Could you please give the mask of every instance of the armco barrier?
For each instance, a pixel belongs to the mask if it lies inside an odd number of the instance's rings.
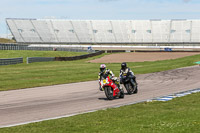
[[[27,57],[27,64],[35,62],[39,62],[54,61],[69,61],[83,59],[87,59],[85,58],[96,56],[101,54],[105,52],[102,51],[97,51],[99,52],[88,54],[78,56],[66,57]]]
[[[105,52],[102,51],[97,51],[99,52],[88,54],[78,56],[68,57],[55,57],[55,60],[58,61],[69,61],[83,59],[87,59],[85,58],[96,56],[101,54]]]
[[[55,57],[27,57],[27,64],[35,62],[42,62],[55,61]]]
[[[0,65],[7,65],[16,64],[23,63],[23,57],[19,57],[21,58],[12,58],[0,59]]]

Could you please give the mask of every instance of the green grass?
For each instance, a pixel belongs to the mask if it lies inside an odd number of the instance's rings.
[[[176,98],[171,101],[165,102],[146,102],[133,105],[125,106],[118,108],[112,108],[91,113],[84,114],[66,118],[46,121],[13,127],[0,129],[0,133],[70,133],[74,132],[87,133],[130,133],[134,132],[147,133],[178,133],[182,132],[186,133],[190,132],[195,133],[200,133],[200,93],[196,93],[180,98]],[[6,66],[0,66],[0,90],[6,90],[23,88],[37,86],[84,81],[93,80],[97,79],[97,76],[100,63],[87,63],[88,58],[83,60],[63,62],[65,61],[57,62],[51,62],[26,64],[22,64]],[[152,62],[144,62],[128,63],[128,65],[136,74],[140,74],[153,72],[157,72],[182,67],[196,65],[193,63],[200,60],[200,55],[193,55],[195,56],[186,57],[178,59]],[[114,63],[110,64],[105,64],[118,76],[120,67],[120,63]],[[91,59],[98,58],[104,55],[99,56],[90,58]]]
[[[0,43],[15,43],[16,41],[9,39],[4,38],[0,38]]]
[[[71,133],[75,132],[86,133],[144,133],[200,133],[200,93],[196,93],[179,98],[176,98],[170,101],[166,102],[146,102],[122,107],[118,108],[112,108],[91,113],[84,114],[71,117],[34,123],[13,127],[0,129],[0,133]]]
[[[96,80],[99,71],[99,67],[100,63],[91,63],[85,62],[88,60],[101,57],[105,54],[99,56],[77,61],[61,61],[49,62],[45,62],[26,64],[21,64],[5,66],[0,66],[0,91],[27,88],[41,86],[45,86],[59,84],[78,82]],[[151,62],[143,62],[127,63],[130,68],[136,73],[134,74],[140,74],[156,72],[182,67],[196,65],[193,63],[200,60],[200,55],[191,56],[178,59],[161,61]],[[107,67],[113,71],[116,76],[118,76],[120,68],[120,63],[107,63]],[[45,56],[44,54],[40,56]],[[22,53],[24,52],[26,51],[22,51]],[[54,52],[56,51],[51,51]]]
[[[89,54],[86,52],[74,52],[58,51],[39,51],[23,50],[0,50],[0,58],[12,58],[23,57],[24,59],[24,63],[26,63],[26,58],[29,57],[63,57],[76,56],[85,54]]]

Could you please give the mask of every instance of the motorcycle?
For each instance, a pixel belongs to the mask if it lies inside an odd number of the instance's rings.
[[[105,74],[106,75],[102,76],[102,80],[100,81],[99,82],[101,86],[105,93],[106,97],[110,100],[112,100],[117,97],[120,98],[124,98],[124,91],[121,89],[119,89],[119,86],[115,84],[113,80],[112,79],[111,80],[109,76]]]
[[[134,84],[131,83],[131,78],[129,77],[125,74],[124,73],[121,77],[123,82],[124,87],[126,88],[127,92],[129,95],[134,94],[136,94],[138,91],[138,87],[136,82],[135,81],[134,79],[133,82],[134,80]]]

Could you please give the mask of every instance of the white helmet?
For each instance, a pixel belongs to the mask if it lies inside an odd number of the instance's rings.
[[[100,71],[103,72],[106,70],[106,65],[105,64],[101,64],[100,67]]]

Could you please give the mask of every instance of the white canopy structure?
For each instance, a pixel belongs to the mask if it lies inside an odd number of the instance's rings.
[[[6,21],[11,32],[15,38],[18,43],[49,43],[54,44],[58,43],[71,44],[124,44],[147,43],[151,43],[155,44],[164,43],[178,43],[182,44],[185,43],[190,44],[200,43],[200,20],[67,20],[45,19],[17,19],[8,18]]]

